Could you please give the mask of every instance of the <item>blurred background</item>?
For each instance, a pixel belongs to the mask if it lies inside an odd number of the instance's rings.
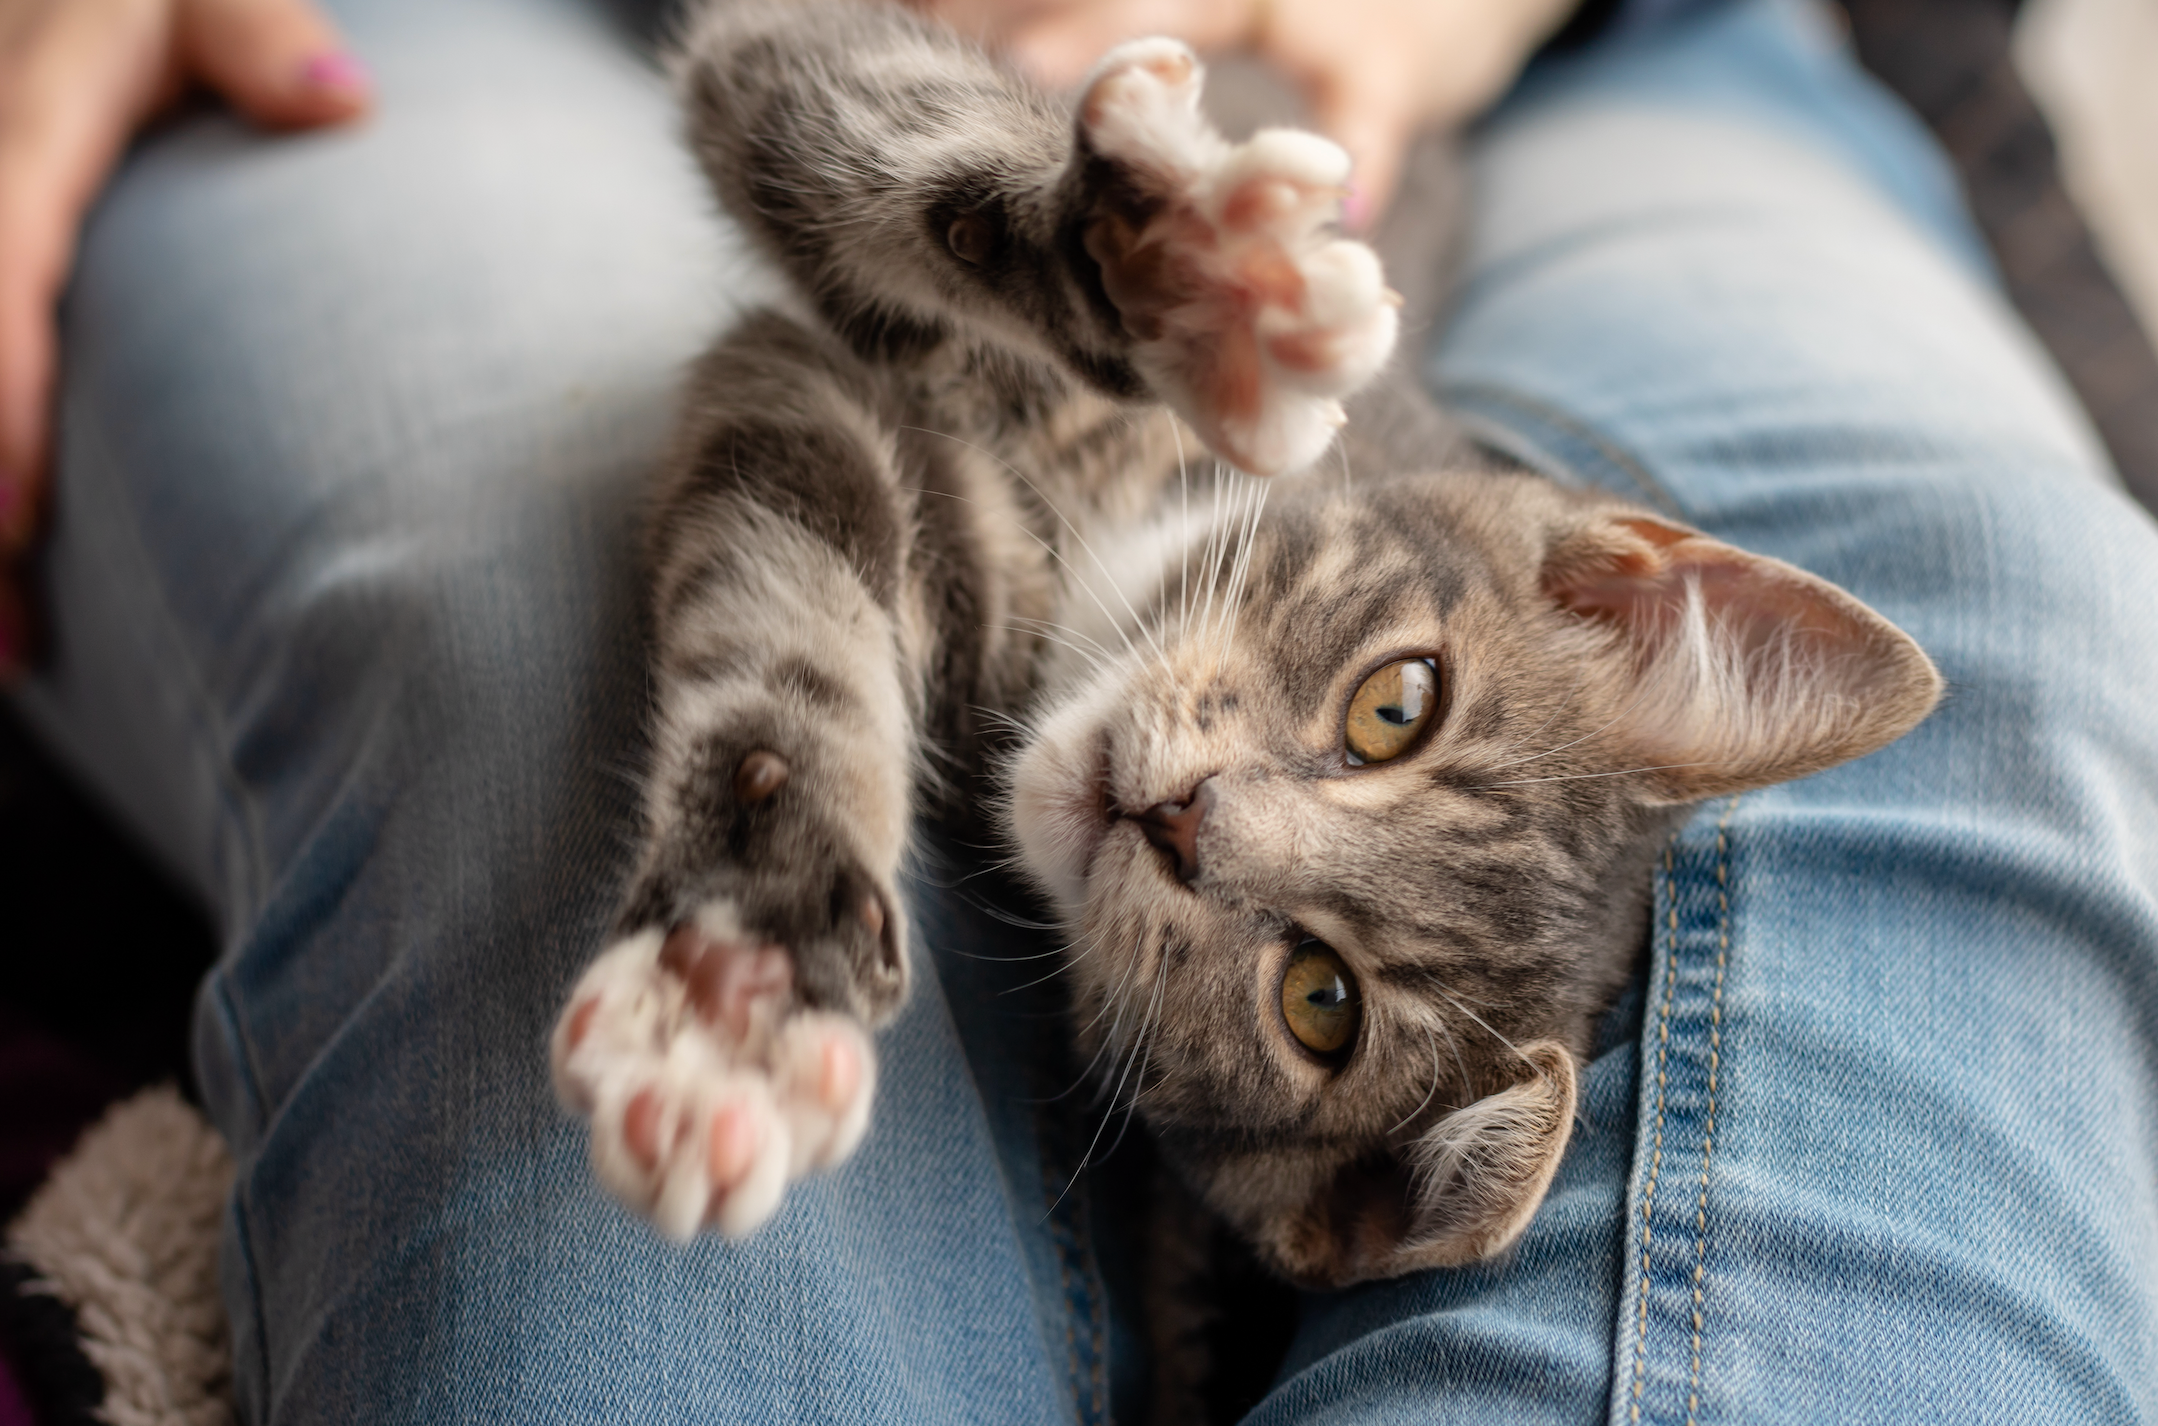
[[[2010,295],[2082,398],[2130,488],[2148,508],[2158,508],[2158,366],[2149,335],[2158,331],[2158,0],[1896,0],[1845,0],[1858,56],[1930,125],[1954,160]],[[186,1028],[191,990],[215,953],[208,919],[66,775],[38,752],[0,699],[0,1223],[10,1219],[56,1158],[109,1102],[160,1079],[187,1085]],[[0,1284],[0,1386],[9,1356],[35,1376],[18,1332],[10,1352],[5,1284]]]
[[[2033,0],[2019,20],[2012,37],[2012,60],[2055,131],[2066,188],[2087,217],[2103,258],[2148,331],[2158,331],[2158,5],[2149,0]]]

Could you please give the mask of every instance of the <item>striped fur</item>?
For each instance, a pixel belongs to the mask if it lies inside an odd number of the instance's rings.
[[[1939,680],[1908,638],[1822,581],[1599,497],[1569,493],[1464,443],[1397,372],[1351,403],[1349,432],[1314,465],[1263,481],[1220,466],[1200,438],[1291,458],[1336,394],[1368,376],[1382,320],[1360,307],[1338,321],[1325,369],[1294,366],[1316,338],[1260,347],[1280,360],[1247,385],[1207,352],[1210,314],[1184,301],[1181,197],[1255,165],[1302,194],[1328,160],[1285,138],[1234,151],[1198,131],[1134,157],[1195,84],[1174,46],[1125,53],[1140,104],[1100,79],[1074,115],[952,37],[892,8],[750,3],[712,5],[692,24],[678,69],[694,146],[724,203],[793,279],[800,302],[734,330],[697,367],[652,530],[657,706],[645,849],[609,954],[640,1001],[671,993],[659,946],[698,926],[680,965],[733,938],[783,947],[795,970],[778,1008],[881,1024],[904,995],[906,959],[896,877],[917,810],[974,816],[992,795],[1023,867],[1069,925],[1075,1032],[1105,1078],[1112,1110],[1142,1115],[1183,1177],[1284,1275],[1326,1285],[1491,1254],[1527,1223],[1566,1144],[1577,1055],[1643,945],[1652,856],[1694,799],[1814,771],[1899,737],[1933,705]],[[1438,726],[1396,760],[1359,767],[1344,757],[1342,712],[1366,675],[1404,656],[1434,660],[1442,697]],[[1350,1051],[1325,1061],[1296,1044],[1278,1006],[1284,964],[1305,938],[1327,942],[1355,975],[1364,1018]],[[578,1069],[579,1016],[605,997],[580,989],[556,1045],[565,1098],[606,1118],[640,1068]],[[1364,262],[1322,236],[1300,249],[1305,293],[1368,291],[1321,269]],[[1147,808],[1200,803],[1205,811],[1181,864],[1142,823]],[[743,781],[766,753],[790,771],[772,795]],[[644,1160],[626,1108],[603,1133]],[[1428,234],[1433,210],[1410,200],[1397,223]],[[666,1197],[625,1169],[633,1202]]]

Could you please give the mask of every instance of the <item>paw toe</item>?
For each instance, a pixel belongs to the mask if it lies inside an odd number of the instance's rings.
[[[776,1057],[779,1105],[792,1130],[796,1175],[830,1167],[850,1155],[866,1131],[876,1063],[866,1035],[851,1021],[838,1016],[807,1014],[792,1022],[782,1037]]]
[[[1263,130],[1228,153],[1213,180],[1225,223],[1239,231],[1261,226],[1277,230],[1291,226],[1301,229],[1332,219],[1344,194],[1351,170],[1350,156],[1338,144],[1317,134],[1299,130],[1273,129]]]
[[[790,1178],[789,1167],[794,1154],[788,1120],[776,1112],[769,1094],[760,1081],[753,1090],[715,1112],[710,1124],[707,1153],[708,1192],[701,1219],[729,1239],[743,1238],[767,1221],[778,1208]]]
[[[657,1089],[648,1087],[635,1092],[626,1103],[622,1118],[622,1144],[636,1167],[649,1174],[658,1167],[661,1154],[664,1110]]]
[[[599,1086],[623,1067],[645,1055],[670,1011],[663,988],[656,984],[650,968],[661,944],[657,932],[646,932],[613,945],[589,966],[569,999],[569,1007],[556,1023],[549,1054],[558,1100],[573,1112],[589,1115],[594,1109]]]
[[[1114,48],[1101,60],[1086,85],[1080,107],[1080,123],[1088,141],[1097,153],[1167,176],[1189,177],[1217,161],[1226,147],[1198,111],[1204,71],[1192,49],[1177,40],[1157,37],[1132,41]]]
[[[713,1115],[709,1124],[706,1156],[710,1177],[715,1189],[724,1190],[732,1187],[748,1173],[761,1146],[761,1127],[752,1106],[743,1099],[723,1103]]]

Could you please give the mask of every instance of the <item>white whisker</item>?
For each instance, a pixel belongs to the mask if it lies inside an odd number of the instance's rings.
[[[1588,672],[1584,666],[1565,696],[1538,727],[1526,735],[1516,739],[1502,753],[1511,753],[1537,740],[1570,704],[1587,682]],[[1512,761],[1493,764],[1492,770],[1515,765]]]
[[[1419,1104],[1387,1131],[1389,1136],[1397,1133],[1420,1116],[1436,1094],[1442,1074],[1436,1038],[1427,1024],[1426,1031],[1428,1044],[1432,1054],[1433,1072],[1429,1089]]]
[[[1630,703],[1604,725],[1569,742],[1531,756],[1493,765],[1489,770],[1497,770],[1534,761],[1572,747],[1596,737],[1616,726],[1634,712],[1648,698],[1659,692],[1658,680],[1652,679],[1644,682],[1642,689]]]
[[[1158,954],[1159,964],[1155,994],[1135,1045],[1126,1075],[1136,1068],[1138,1077],[1125,1108],[1123,1123],[1104,1157],[1113,1157],[1125,1138],[1145,1088],[1146,1051],[1148,1042],[1159,1025],[1169,960],[1165,945]],[[1114,1113],[1114,1100],[1112,1096],[1110,1112]]]
[[[1202,573],[1206,582],[1204,603],[1198,615],[1197,628],[1202,631],[1207,628],[1211,620],[1216,583],[1217,542],[1222,525],[1222,505],[1224,492],[1220,463],[1215,463],[1215,477],[1211,485],[1212,506],[1207,529],[1207,537],[1202,553]]]
[[[1132,643],[1129,634],[1095,592],[1090,583],[1083,579],[1077,579],[1078,586],[1087,593],[1112,628],[1116,628],[1125,641],[1127,652],[1136,654],[1136,647]],[[1013,519],[1014,526],[1043,549],[1053,560],[1069,566],[1071,562],[1061,551],[1019,521]],[[966,503],[980,505],[968,497],[951,492],[931,491],[916,487],[917,493],[938,495]],[[964,445],[972,445],[956,437],[948,437]],[[905,429],[921,430],[924,428],[910,427]],[[928,434],[943,434],[935,432],[924,432]]]
[[[1707,762],[1691,762],[1687,763],[1662,765],[1596,772],[1558,775],[1538,778],[1511,780],[1482,784],[1483,787],[1500,787],[1575,780],[1584,780],[1642,773],[1714,765]]]
[[[1180,500],[1179,552],[1180,556],[1179,615],[1179,630],[1188,628],[1190,616],[1189,603],[1189,475],[1185,452],[1181,439],[1180,420],[1164,407],[1163,414],[1170,424],[1178,461]]]
[[[1543,1078],[1543,1071],[1508,1039],[1457,999],[1442,988],[1434,986],[1435,990],[1475,1023],[1481,1027],[1510,1052],[1537,1071],[1537,1078]]]
[[[1019,622],[1002,625],[983,625],[985,629],[999,630],[1044,640],[1070,650],[1084,658],[1090,670],[1103,668],[1116,656],[1090,637],[1079,631],[1048,621],[1015,616]],[[1019,731],[1027,731],[1023,725],[1017,725]]]
[[[1124,607],[1133,627],[1153,646],[1158,656],[1165,656],[1160,645],[1128,599],[1109,568],[1096,552],[1075,523],[1062,510],[1033,480],[994,452],[949,433],[912,426],[898,428],[941,437],[972,449],[996,462],[1015,478],[1023,483],[1064,526],[1099,570]],[[1102,612],[1115,624],[1114,618],[1104,605]],[[1095,603],[1102,603],[1096,595]]]
[[[1098,949],[1098,941],[1087,945],[1080,953],[1054,968],[1047,974],[1019,985],[1000,991],[999,995],[1012,995],[1036,987],[1065,973]],[[1059,950],[1058,955],[1067,952],[1080,942],[1076,939]],[[1038,959],[1042,957],[1029,957],[1025,959]]]

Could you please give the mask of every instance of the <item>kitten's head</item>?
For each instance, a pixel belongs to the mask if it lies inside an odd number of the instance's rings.
[[[1511,1243],[1542,1200],[1572,1127],[1576,1058],[1642,942],[1652,860],[1687,803],[1811,773],[1882,746],[1917,724],[1938,699],[1940,678],[1912,640],[1835,586],[1607,499],[1570,494],[1531,476],[1480,476],[1277,486],[1254,535],[1229,518],[1205,542],[1172,556],[1126,653],[1063,680],[1011,771],[1011,827],[1027,867],[1072,924],[1069,964],[1085,1049],[1152,1127],[1179,1171],[1287,1277],[1322,1286],[1478,1259]]]

